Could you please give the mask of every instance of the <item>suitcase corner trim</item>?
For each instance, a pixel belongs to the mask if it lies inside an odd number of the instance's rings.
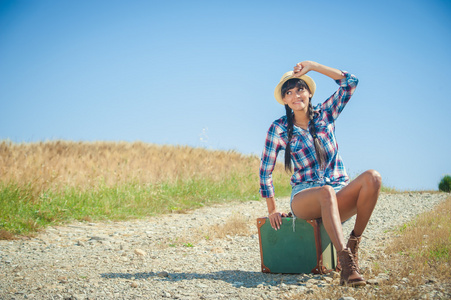
[[[267,218],[266,217],[264,218],[258,218],[257,220],[257,224],[259,240],[260,251],[261,263],[261,269],[263,273],[269,273],[271,272],[270,269],[265,266],[263,262],[263,252],[261,236],[261,228],[266,222]]]

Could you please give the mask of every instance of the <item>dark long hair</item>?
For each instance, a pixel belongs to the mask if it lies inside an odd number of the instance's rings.
[[[308,112],[310,120],[308,129],[313,138],[316,155],[318,162],[321,167],[324,167],[326,163],[327,157],[326,153],[322,144],[316,133],[316,128],[314,122],[314,115],[312,103],[310,97],[309,102]],[[290,172],[292,171],[291,149],[290,144],[293,135],[294,119],[294,114],[291,108],[287,105],[285,105],[287,120],[287,130],[288,140],[285,151],[285,169]],[[284,97],[286,92],[291,89],[296,88],[301,88],[306,89],[311,92],[308,86],[303,79],[294,78],[285,82],[281,89],[282,98]]]

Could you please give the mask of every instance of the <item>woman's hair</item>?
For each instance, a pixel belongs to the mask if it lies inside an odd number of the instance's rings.
[[[312,103],[310,97],[308,110],[309,118],[312,122],[309,122],[309,131],[313,138],[316,155],[319,164],[322,168],[325,165],[327,157],[324,149],[321,142],[317,136],[316,132],[316,128],[313,121],[314,115]],[[288,140],[285,151],[285,169],[288,171],[292,171],[291,151],[290,142],[292,138],[293,134],[294,120],[294,114],[291,108],[287,105],[285,105],[288,127],[287,125],[287,130]],[[285,82],[281,89],[282,99],[288,90],[295,88],[301,88],[306,89],[311,92],[308,86],[303,79],[294,78]]]

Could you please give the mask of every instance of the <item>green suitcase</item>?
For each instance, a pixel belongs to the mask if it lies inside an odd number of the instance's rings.
[[[268,218],[258,218],[257,223],[259,238],[262,272],[269,273],[308,273],[325,274],[337,268],[337,253],[330,239],[321,222],[321,219],[307,220],[297,218],[283,217],[280,229],[276,231],[271,226]]]

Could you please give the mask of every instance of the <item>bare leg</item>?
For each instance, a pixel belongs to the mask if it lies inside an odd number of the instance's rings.
[[[342,230],[341,222],[357,214],[356,221],[354,228],[354,235],[359,236],[362,234],[366,227],[376,204],[379,194],[381,186],[381,178],[378,172],[373,170],[369,170],[360,175],[347,186],[337,193],[329,186],[320,187],[303,190],[294,197],[291,205],[294,214],[298,217],[304,219],[311,219],[321,217],[325,228],[338,253],[340,262],[342,263],[341,284],[348,284],[352,286],[366,285],[365,281],[359,273],[358,264],[356,264],[358,256],[357,251],[358,247],[358,243],[353,246],[345,245]]]
[[[307,189],[297,194],[292,201],[292,208],[295,215],[300,218],[307,219],[322,218],[325,228],[337,250],[340,251],[344,246],[341,222],[344,221],[357,214],[356,221],[354,228],[354,235],[359,236],[362,234],[366,227],[377,202],[381,186],[381,177],[377,171],[370,170],[363,173],[336,194],[332,187],[328,186]]]
[[[341,251],[345,246],[337,198],[335,192],[331,186],[324,186],[303,190],[294,197],[291,205],[294,214],[298,217],[304,219],[310,219],[321,218],[325,228],[329,236],[337,251]]]
[[[359,257],[358,252],[361,236],[365,229],[371,216],[377,201],[381,186],[381,178],[378,172],[373,170],[369,170],[360,175],[347,186],[337,193],[337,197],[339,204],[342,220],[346,220],[353,215],[357,214],[353,232],[351,232],[349,239],[346,245],[346,247],[350,249],[358,272],[360,273],[359,264]]]
[[[381,177],[377,171],[370,170],[363,173],[355,179],[352,182],[337,193],[337,200],[342,222],[356,214],[356,222],[354,228],[354,235],[359,236],[364,232],[375,206],[380,192],[381,184]]]

